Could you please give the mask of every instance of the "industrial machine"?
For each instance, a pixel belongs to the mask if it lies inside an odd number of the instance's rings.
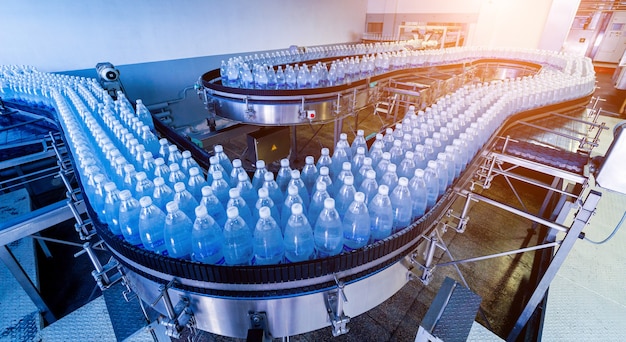
[[[94,257],[96,282],[104,289],[119,281],[124,283],[129,295],[134,294],[161,314],[158,324],[166,327],[168,335],[177,337],[188,327],[232,337],[286,337],[330,326],[334,336],[348,333],[350,318],[371,310],[398,291],[409,281],[429,282],[435,269],[433,254],[441,246],[440,231],[451,228],[462,234],[468,219],[468,208],[476,201],[483,201],[521,215],[549,228],[545,243],[527,250],[560,247],[541,280],[510,338],[515,338],[534,310],[558,267],[588,220],[601,194],[587,190],[589,151],[596,143],[593,137],[576,140],[580,148],[565,153],[565,148],[524,140],[528,135],[521,128],[547,131],[562,136],[567,135],[548,126],[549,119],[567,119],[598,130],[605,128],[591,115],[587,121],[579,118],[589,102],[594,88],[593,70],[588,59],[544,52],[464,48],[415,52],[416,62],[362,77],[345,84],[305,89],[246,89],[225,86],[219,68],[201,75],[198,89],[205,102],[215,108],[217,115],[256,125],[281,126],[334,123],[337,138],[344,120],[367,108],[396,122],[403,103],[417,104],[418,109],[424,109],[447,94],[463,87],[471,94],[471,85],[478,83],[497,91],[506,114],[492,123],[492,131],[471,159],[463,172],[423,217],[391,236],[356,250],[328,258],[266,266],[216,266],[159,255],[132,245],[111,233],[89,204],[89,199],[74,195],[79,192],[67,181],[73,202],[84,202],[90,218],[87,222],[77,213],[76,218],[83,235],[95,242],[84,247],[91,257],[93,245],[104,244],[114,258],[104,266]],[[533,169],[554,177],[554,183],[548,186],[529,179],[525,181],[551,190],[549,202],[556,196],[562,199],[559,206],[541,209],[558,214],[552,219],[544,219],[546,211],[535,215],[504,206],[473,191],[479,187],[488,188],[492,179],[497,176],[524,178],[511,170],[517,167]],[[202,160],[206,160],[209,153],[157,120],[154,124],[161,134]],[[515,78],[527,85],[528,93],[506,93],[502,85]],[[549,75],[566,80],[554,87],[535,75]],[[60,154],[61,164],[71,167],[72,153]],[[315,56],[311,63],[333,60],[336,56]],[[565,239],[556,242],[554,232],[567,232]],[[82,93],[78,96],[88,103],[97,97]],[[574,219],[567,227],[564,217],[574,211]],[[77,102],[66,104],[77,115]],[[443,73],[450,77],[436,80],[433,75]],[[416,253],[418,246],[426,253]],[[110,101],[101,97],[96,101]]]

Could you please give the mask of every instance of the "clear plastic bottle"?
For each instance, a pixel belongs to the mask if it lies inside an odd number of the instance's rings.
[[[356,192],[354,195],[354,199],[347,209],[342,221],[342,225],[345,249],[348,250],[352,250],[360,248],[366,245],[370,239],[370,218],[366,203],[365,202],[365,194],[361,192]]]
[[[328,148],[322,148],[320,153],[321,153],[320,157],[318,159],[316,166],[318,170],[318,172],[321,171],[321,167],[325,166],[327,167],[329,171],[329,175],[333,176],[333,161],[331,157],[330,156],[330,152]],[[317,183],[317,178],[316,181]]]
[[[323,258],[338,255],[343,250],[343,233],[341,220],[337,211],[335,208],[335,200],[331,198],[326,198],[324,201],[324,208],[320,213],[315,225],[314,234],[315,247],[317,252],[318,257]]]
[[[383,240],[391,234],[393,225],[393,211],[390,198],[389,197],[389,188],[385,185],[380,185],[378,188],[378,192],[372,199],[368,205],[368,209],[370,217],[370,229],[372,241]]]
[[[245,222],[239,215],[239,211],[237,207],[229,207],[227,210],[227,220],[223,230],[224,238],[223,252],[226,265],[248,265],[251,263],[253,256],[253,242],[252,231]]]
[[[374,171],[374,169],[372,166],[372,160],[370,157],[366,157],[363,162],[363,165],[359,168],[358,172],[354,174],[355,178],[355,185],[359,185],[362,183],[366,176],[367,171],[371,170]]]
[[[315,183],[319,174],[317,167],[314,162],[314,156],[305,156],[305,164],[303,168],[301,173],[301,177],[307,189],[308,193],[312,196],[314,188]]]
[[[301,204],[295,203],[291,209],[292,214],[289,219],[285,228],[284,239],[285,256],[288,261],[295,262],[310,260],[314,258],[315,247],[312,228],[307,218],[303,213],[303,209]]]
[[[174,195],[173,201],[177,203],[179,209],[185,213],[191,220],[195,219],[195,209],[199,204],[197,200],[193,196],[186,188],[185,184],[181,182],[174,183],[175,194]]]
[[[341,133],[340,138],[335,147],[332,157],[332,164],[330,167],[333,180],[335,179],[339,172],[341,172],[344,162],[350,162],[351,158],[350,155],[351,153],[350,148],[347,142],[347,133]]]
[[[426,211],[428,192],[424,178],[424,170],[420,169],[416,169],[414,172],[414,176],[409,182],[409,189],[411,193],[412,209],[412,215],[414,221],[420,218],[424,215]]]
[[[395,140],[392,147],[389,151],[390,155],[390,162],[394,164],[399,165],[404,157],[404,152],[405,152],[402,147],[402,141],[400,140]]]
[[[326,198],[331,198],[327,190],[327,184],[321,181],[316,184],[316,192],[312,195],[311,201],[308,212],[308,216],[310,224],[314,226],[316,223],[318,217],[324,206],[324,202]]]
[[[202,205],[200,205],[194,209],[196,218],[193,225],[193,229],[191,234],[192,244],[192,260],[208,264],[220,264],[224,263],[224,259],[222,250],[224,242],[224,239],[222,229],[208,213],[206,207]]]
[[[295,186],[289,186],[288,191],[283,204],[283,208],[281,212],[281,221],[278,222],[283,230],[286,225],[288,220],[292,213],[291,208],[295,203],[299,203],[303,206],[303,200],[299,194],[298,188]]]
[[[410,225],[412,217],[412,200],[409,188],[408,187],[408,179],[405,177],[400,177],[397,185],[392,192],[390,196],[394,216],[393,223],[393,231],[396,232]]]
[[[119,211],[119,223],[120,229],[125,240],[132,245],[139,246],[142,244],[138,227],[138,221],[141,208],[139,203],[136,199],[132,197],[132,193],[128,189],[120,191],[119,196],[120,200]]]
[[[351,168],[352,174],[356,177],[359,170],[362,166],[366,157],[366,150],[367,149],[362,146],[358,146],[362,148],[358,148],[354,151],[351,163]]]
[[[341,187],[343,186],[345,178],[349,176],[355,177],[354,176],[351,170],[351,163],[349,162],[345,162],[342,164],[342,168],[341,170],[337,175],[336,179],[334,181],[334,186],[337,192],[338,192]]]
[[[199,204],[206,207],[208,213],[217,223],[220,227],[224,227],[227,219],[225,207],[213,193],[213,189],[209,186],[204,186],[201,191],[202,191],[202,198]]]
[[[162,158],[165,161],[169,159],[169,142],[167,138],[161,138],[159,141],[159,145],[158,157]]]
[[[284,249],[283,238],[281,229],[272,217],[271,214],[270,208],[266,207],[260,207],[259,214],[260,217],[255,227],[253,238],[254,264],[259,265],[268,265],[281,263],[283,259],[285,250]]]
[[[219,160],[217,156],[212,156],[210,157],[209,158],[209,162],[208,175],[211,175],[213,180],[213,175],[218,171],[222,173],[222,178],[226,181],[230,188],[230,183],[231,181],[229,175],[224,168],[219,162]]]
[[[154,192],[155,187],[153,183],[147,176],[145,172],[142,171],[137,173],[135,177],[136,179],[136,185],[134,191],[136,197],[140,199],[145,196],[152,196]]]
[[[169,201],[166,206],[167,213],[166,215],[164,227],[164,239],[168,254],[170,257],[182,259],[189,259],[192,252],[192,237],[193,223],[189,217],[184,212],[180,210],[177,203],[173,201]]]
[[[374,196],[378,193],[378,184],[376,180],[376,172],[373,170],[368,170],[366,174],[366,178],[362,182],[357,191],[365,193],[365,200],[366,204],[369,204]]]
[[[158,254],[163,254],[166,250],[164,235],[165,213],[153,203],[152,198],[148,196],[142,196],[139,201],[141,208],[139,215],[138,228],[143,247]]]
[[[189,178],[187,184],[187,188],[198,202],[202,199],[202,188],[208,184],[201,173],[199,168],[194,166],[189,169]]]
[[[387,167],[391,162],[391,154],[388,152],[384,152],[381,159],[375,169],[377,176],[377,180],[380,184],[380,182],[387,169]]]
[[[278,212],[280,213],[282,212],[282,208],[284,201],[284,197],[278,185],[274,179],[274,175],[270,172],[266,172],[264,175],[264,180],[263,187],[268,189],[269,196],[271,197],[275,205]]]
[[[154,204],[159,208],[164,211],[166,210],[166,204],[174,199],[174,191],[167,185],[162,177],[156,177],[154,180],[154,190],[152,196]]]
[[[188,180],[188,178],[186,174],[180,169],[180,165],[177,163],[172,163],[168,166],[170,167],[170,172],[168,180],[169,185],[173,186],[177,183],[180,182],[184,184],[187,184]]]
[[[231,180],[230,184],[231,188],[236,187],[239,182],[239,176],[238,176],[240,173],[245,175],[247,179],[251,182],[250,178],[245,170],[242,165],[242,161],[239,159],[233,159],[232,163],[233,167],[233,168],[230,175],[230,180]]]
[[[152,152],[147,151],[143,153],[143,159],[142,168],[144,172],[146,172],[147,175],[151,177],[156,177],[154,173],[156,167]]]
[[[439,185],[439,196],[443,195],[448,187],[452,181],[448,178],[450,173],[449,164],[444,153],[438,153],[436,161],[437,162],[437,166]]]
[[[381,178],[379,182],[379,185],[385,185],[390,189],[394,189],[396,186],[398,182],[397,168],[395,164],[391,163],[389,163],[387,167],[385,172]]]
[[[259,211],[261,207],[265,206],[270,208],[272,216],[276,222],[280,222],[280,215],[277,208],[269,195],[269,192],[267,188],[261,188],[257,190],[258,198],[256,202],[253,210],[253,220],[258,222],[259,216]]]
[[[168,157],[167,161],[169,165],[176,163],[179,164],[182,160],[182,154],[179,150],[177,145],[170,145],[168,148]]]
[[[131,191],[131,194],[135,195],[135,190],[137,182],[136,177],[137,172],[136,171],[134,165],[130,164],[125,164],[124,166],[124,170],[123,189],[127,189],[127,190]]]
[[[155,167],[154,174],[155,178],[160,177],[164,179],[165,180],[169,181],[170,170],[169,166],[165,164],[165,162],[163,158],[159,158],[155,159]]]
[[[268,171],[265,162],[262,160],[258,160],[255,165],[256,167],[255,171],[253,176],[252,183],[255,189],[257,189],[257,190],[262,187],[265,180],[264,176]]]
[[[238,179],[238,183],[235,187],[239,189],[241,197],[244,199],[248,207],[252,210],[256,203],[258,198],[257,191],[253,186],[247,174],[241,173],[237,174]]]
[[[199,169],[200,171],[200,166],[192,156],[191,152],[187,150],[186,150],[182,152],[182,159],[180,163],[180,167],[183,172],[188,175],[190,175],[190,170],[195,167]]]
[[[218,159],[219,164],[223,167],[226,173],[226,175],[230,175],[231,172],[233,167],[232,163],[224,151],[222,145],[215,145],[214,148],[215,155]]]
[[[285,158],[280,160],[280,167],[276,177],[276,181],[283,195],[286,195],[288,185],[291,178],[291,171],[289,159]]]
[[[213,173],[213,181],[210,186],[211,186],[214,195],[219,199],[221,203],[227,203],[229,199],[229,195],[228,192],[230,188],[227,182],[223,178],[223,174],[220,170]]]
[[[354,201],[354,196],[357,191],[353,184],[354,178],[349,175],[345,177],[344,182],[342,186],[338,191],[335,197],[336,201],[336,208],[339,214],[342,220],[351,203]]]
[[[113,182],[108,182],[104,184],[104,188],[106,195],[104,202],[104,208],[105,220],[111,232],[116,235],[121,236],[122,234],[119,223],[119,207],[120,205],[119,192],[115,183]]]
[[[383,150],[384,152],[388,152],[393,146],[393,142],[395,139],[393,133],[393,129],[391,128],[386,128],[382,141],[384,143]]]
[[[146,151],[150,152],[154,155],[158,154],[160,146],[159,141],[156,135],[151,131],[149,126],[143,126],[142,128],[142,132],[141,136],[142,140],[142,143],[145,147]]]
[[[351,145],[352,155],[354,156],[357,152],[358,147],[363,147],[364,149],[364,155],[368,154],[367,153],[367,144],[364,133],[364,130],[359,129],[357,132],[355,139],[353,140]]]
[[[104,205],[106,196],[106,192],[104,188],[105,183],[108,181],[103,174],[98,174],[94,176],[94,183],[93,196],[87,197],[92,207],[99,217],[100,221],[105,222],[104,209]]]
[[[384,144],[382,140],[376,140],[373,144],[370,150],[369,155],[372,161],[372,167],[374,168],[378,167],[377,166],[381,159],[382,161],[382,156],[385,151],[384,150]]]
[[[229,193],[229,199],[227,203],[226,208],[233,206],[237,207],[240,216],[246,223],[250,228],[254,227],[255,222],[253,218],[251,210],[244,199],[241,196],[239,188],[231,188],[228,193]]]
[[[433,160],[430,160],[427,167],[424,171],[424,179],[428,191],[427,204],[427,210],[430,210],[436,203],[437,199],[439,195],[439,182],[438,177],[437,162]]]
[[[404,158],[398,166],[397,171],[398,177],[407,177],[405,178],[410,179],[413,177],[415,168],[416,168],[414,160],[414,153],[411,151],[407,151]]]
[[[291,179],[288,186],[295,186],[298,188],[298,192],[303,201],[303,207],[305,212],[307,211],[309,206],[310,200],[310,195],[304,183],[301,178],[299,170],[291,170]]]

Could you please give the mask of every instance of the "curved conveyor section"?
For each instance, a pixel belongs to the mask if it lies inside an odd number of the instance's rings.
[[[463,187],[472,178],[482,147],[492,144],[498,132],[514,119],[543,110],[558,111],[586,105],[595,85],[595,78],[590,59],[542,51],[521,51],[456,48],[436,51],[437,59],[430,58],[429,64],[417,68],[447,68],[451,65],[469,65],[496,60],[502,63],[524,66],[540,65],[535,76],[521,79],[465,87],[466,95],[479,90],[485,95],[476,100],[486,106],[478,115],[484,132],[472,153],[473,157],[467,168],[427,214],[404,229],[383,240],[337,256],[304,262],[264,266],[216,266],[162,256],[129,244],[111,233],[89,205],[88,210],[98,232],[116,259],[124,266],[127,282],[142,299],[151,304],[159,294],[159,286],[176,280],[169,293],[176,306],[184,297],[194,314],[197,328],[232,337],[245,337],[250,323],[249,312],[264,312],[267,316],[267,325],[274,337],[287,336],[307,332],[330,325],[328,314],[328,297],[341,283],[349,302],[342,304],[346,316],[356,316],[378,305],[395,293],[408,281],[407,268],[402,261],[417,245],[423,233],[444,214],[454,198],[453,188]],[[102,108],[113,104],[112,100],[99,86],[95,80],[43,73],[18,67],[0,67],[3,100],[25,103],[55,111],[65,132],[65,138],[76,160],[86,147],[77,142],[91,123],[101,121]],[[211,95],[232,102],[241,101],[242,95],[260,107],[284,106],[284,102],[300,99],[300,103],[334,97],[338,93],[368,85],[375,81],[415,72],[415,67],[408,70],[396,70],[348,85],[316,89],[275,91],[235,89],[226,87],[215,81],[215,70],[202,75],[203,85]],[[154,307],[165,315],[166,309],[161,300]],[[81,186],[87,181],[76,162],[81,178]],[[298,113],[291,112],[288,120]]]

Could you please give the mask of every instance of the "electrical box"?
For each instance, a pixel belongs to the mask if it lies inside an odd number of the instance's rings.
[[[263,128],[247,135],[247,141],[248,151],[247,158],[254,163],[258,160],[264,160],[268,164],[286,157],[290,154],[290,132],[289,127],[273,127],[271,128]]]

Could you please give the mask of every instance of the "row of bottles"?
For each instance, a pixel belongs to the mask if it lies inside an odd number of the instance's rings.
[[[157,252],[208,263],[253,264],[308,260],[362,247],[405,228],[432,208],[502,122],[512,113],[586,94],[593,89],[593,69],[586,66],[587,60],[568,58],[550,60],[550,67],[534,76],[466,85],[439,99],[429,107],[419,111],[412,107],[395,127],[377,135],[369,149],[362,131],[358,131],[352,142],[343,133],[333,150],[323,148],[317,161],[311,156],[306,157],[303,170],[291,170],[288,160],[283,160],[277,174],[268,171],[263,160],[257,161],[254,174],[250,177],[238,159],[230,160],[220,145],[215,146],[208,171],[201,170],[189,151],[179,151],[177,146],[155,135],[149,113],[140,100],[133,106],[121,92],[115,102],[94,80],[64,75],[41,73],[29,67],[0,66],[0,95],[5,99],[55,108],[64,131],[87,197],[102,221],[107,223],[112,232],[133,244]],[[469,48],[423,52],[424,56],[440,56],[445,61],[482,56],[486,53],[497,56],[511,51]],[[252,240],[243,260],[235,259],[230,238],[232,231],[240,232],[243,225]],[[200,243],[194,235],[196,223],[212,238]],[[521,51],[521,56],[541,59],[558,54]],[[183,241],[183,248],[172,243],[171,234],[181,232],[175,240]],[[256,239],[258,222],[263,222],[260,237]],[[311,241],[307,246],[296,245],[295,241]],[[192,229],[179,229],[183,223]],[[221,254],[213,251],[221,245]]]

